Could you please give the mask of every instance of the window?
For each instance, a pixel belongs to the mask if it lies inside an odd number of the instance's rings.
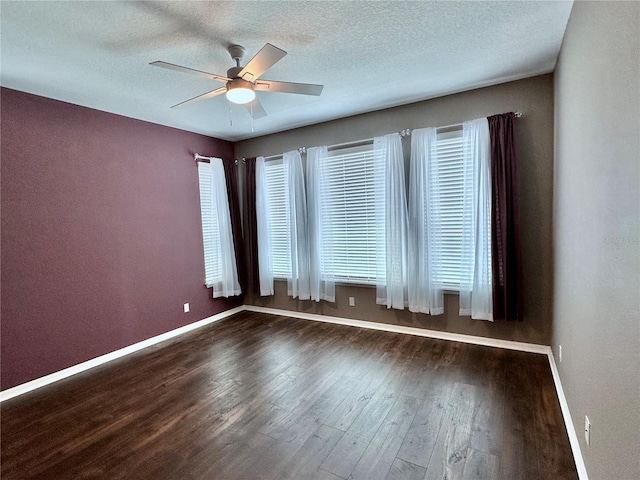
[[[462,129],[437,134],[435,147],[436,152],[430,165],[429,178],[429,196],[428,203],[431,209],[431,217],[435,235],[433,239],[435,249],[440,252],[439,265],[433,270],[434,280],[441,288],[448,290],[458,290],[460,285],[463,244],[463,218],[465,161]]]
[[[384,278],[384,263],[377,260],[385,256],[384,207],[385,188],[384,183],[384,152],[373,150],[373,144],[329,152],[326,158],[321,159],[319,170],[320,186],[319,191],[321,246],[321,274],[323,278],[330,277],[335,280],[349,283],[376,284],[376,278]]]
[[[435,249],[440,253],[437,265],[433,274],[435,283],[445,290],[459,291],[463,267],[465,220],[468,225],[473,224],[473,219],[464,217],[465,203],[471,202],[470,196],[471,192],[465,190],[465,174],[469,175],[473,168],[473,157],[465,154],[464,138],[462,128],[437,134],[435,148],[436,152],[430,165],[429,178],[429,203],[431,210],[431,217],[435,234],[433,240]],[[488,221],[486,229],[490,232],[490,217],[487,217]],[[489,260],[490,265],[490,250],[488,250]],[[471,234],[470,230],[465,234]]]
[[[265,170],[267,199],[269,216],[268,220],[271,231],[271,256],[273,276],[277,278],[291,278],[290,226],[290,208],[289,195],[290,191],[288,178],[284,173],[283,159],[265,161]]]
[[[211,287],[222,280],[222,254],[220,238],[219,219],[219,207],[216,200],[216,195],[211,194],[213,188],[212,181],[211,168],[209,164],[200,162],[198,165],[200,198],[204,251],[205,275],[205,283],[207,287]]]

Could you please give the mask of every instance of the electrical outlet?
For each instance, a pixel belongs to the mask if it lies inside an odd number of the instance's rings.
[[[585,414],[585,419],[584,432],[586,444],[588,447],[590,444],[590,426],[591,426],[589,418]]]
[[[559,350],[558,348],[559,354],[559,362],[561,363],[563,360],[563,350],[562,345],[559,345]]]
[[[349,297],[349,306],[355,306],[355,297]]]
[[[184,309],[184,313],[188,313],[190,310],[190,308],[189,303],[184,303],[183,307]]]

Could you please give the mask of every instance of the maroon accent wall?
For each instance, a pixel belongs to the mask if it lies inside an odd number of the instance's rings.
[[[233,143],[3,88],[1,92],[1,243],[1,386],[3,390],[110,352],[242,304],[241,298],[212,300],[211,291],[203,285],[204,273],[197,172],[192,153],[233,158]],[[184,302],[190,302],[191,312],[183,314]]]

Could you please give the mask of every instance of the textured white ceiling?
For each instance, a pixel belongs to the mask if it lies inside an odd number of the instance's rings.
[[[1,82],[3,86],[127,116],[234,141],[456,92],[550,72],[554,68],[573,1],[430,2],[426,1],[345,1],[119,2],[1,1]],[[230,106],[222,95],[182,109],[169,109],[175,104],[223,85],[218,82],[149,66],[149,62],[160,60],[223,75],[234,64],[225,48],[234,42],[247,48],[246,62],[268,41],[289,54],[263,75],[264,79],[325,84],[321,97],[262,92],[258,94],[269,116],[253,121],[243,107]]]

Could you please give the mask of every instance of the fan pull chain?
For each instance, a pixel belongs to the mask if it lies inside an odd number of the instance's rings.
[[[229,112],[230,126],[233,127],[232,112],[232,107],[230,102],[228,102],[229,110]]]

